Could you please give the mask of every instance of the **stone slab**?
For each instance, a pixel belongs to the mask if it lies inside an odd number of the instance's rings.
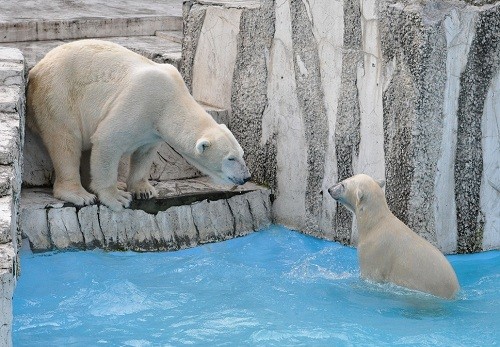
[[[6,244],[0,244],[0,346],[5,346],[7,347],[12,346],[12,333],[11,329],[13,320],[12,303],[16,281],[16,267],[17,269],[16,253],[11,243]]]
[[[204,5],[217,6],[221,6],[226,8],[249,9],[258,9],[261,5],[261,1],[257,0],[195,0],[194,2]]]
[[[63,39],[73,39],[94,37],[153,35],[157,31],[182,30],[181,9],[182,5],[180,1],[172,0],[161,1],[149,0],[140,2],[111,0],[103,2],[91,0],[82,1],[77,4],[61,0],[32,2],[22,1],[14,2],[6,0],[0,0],[0,6],[1,10],[0,17],[0,42],[12,42]]]
[[[19,126],[19,116],[15,113],[5,113],[0,111],[0,165],[10,165],[18,158],[19,154],[20,135]]]
[[[155,36],[169,40],[180,44],[181,42],[182,44],[183,35],[182,31],[157,31],[155,34]]]
[[[114,17],[123,18],[153,15],[161,13],[176,16],[181,16],[182,0],[143,0],[139,1],[131,0],[108,0],[104,1],[94,0],[88,0],[80,1],[76,3],[63,0],[17,1],[0,0],[0,22],[13,23],[23,20],[44,20],[63,19],[68,20],[78,18],[91,18]]]
[[[21,89],[19,85],[0,85],[0,113],[17,113],[21,109],[22,105],[21,100],[24,100],[21,96]]]
[[[116,37],[106,37],[101,39],[114,42],[134,51],[158,63],[170,63],[177,67],[181,58],[181,44],[159,36],[140,36],[122,37],[118,36]],[[29,70],[51,50],[61,44],[73,41],[74,40],[49,40],[45,41],[20,42],[8,43],[3,43],[0,45],[9,48],[18,48],[24,55],[28,69]]]
[[[271,224],[270,190],[249,182],[239,187],[224,186],[212,183],[206,176],[192,179],[154,182],[160,198],[148,200],[134,200],[129,208],[121,212],[114,212],[103,205],[77,207],[54,198],[49,188],[37,188],[23,189],[21,198],[20,227],[24,237],[28,238],[32,250],[39,251],[58,249],[86,249],[101,248],[109,250],[125,250],[146,251],[173,250],[196,246],[200,244],[230,239],[265,227]]]
[[[12,218],[13,220],[12,211],[13,208],[12,203],[12,195],[8,195],[0,198],[0,244],[12,242]]]

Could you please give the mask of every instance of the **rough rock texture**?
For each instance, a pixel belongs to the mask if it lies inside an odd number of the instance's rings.
[[[318,236],[355,244],[357,239],[356,226],[350,213],[335,204],[325,191],[330,185],[351,175],[362,172],[387,181],[386,192],[388,202],[394,213],[415,231],[447,253],[480,251],[500,247],[500,167],[498,95],[499,61],[500,3],[492,1],[424,1],[402,0],[319,1],[265,0],[255,6],[254,2],[201,1],[191,0],[184,10],[183,72],[192,80],[211,71],[229,72],[221,79],[227,87],[227,78],[232,77],[230,111],[230,127],[242,144],[254,178],[274,190],[273,215],[277,222]],[[239,23],[239,27],[217,42],[220,35],[209,35],[222,17],[228,23]],[[207,51],[206,47],[219,47],[223,41],[228,48]]]
[[[56,249],[86,249],[101,248],[109,250],[129,250],[142,251],[175,250],[210,242],[221,241],[243,235],[271,224],[270,190],[248,183],[233,190],[212,183],[206,178],[157,182],[156,186],[160,198],[146,201],[134,201],[129,209],[116,213],[102,205],[95,205],[78,208],[62,201],[55,199],[48,188],[23,189],[20,219],[20,229],[29,242],[33,251],[42,251]]]
[[[16,283],[16,275],[15,271],[17,264],[17,255],[12,243],[5,244],[0,244],[0,346],[12,346],[12,323],[13,319],[12,310],[12,300]]]
[[[25,66],[24,59],[20,51],[16,49],[0,47],[0,346],[12,346],[12,340],[11,332],[12,326],[12,298],[16,282],[18,267],[18,260],[17,255],[21,237],[18,233],[18,216],[21,188],[22,164],[23,157],[22,153],[24,140]]]

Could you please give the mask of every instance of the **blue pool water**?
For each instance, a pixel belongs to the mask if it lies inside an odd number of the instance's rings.
[[[177,346],[181,345],[226,346],[375,346],[393,345],[416,346],[490,346],[500,342],[500,251],[448,257],[457,273],[462,288],[457,301],[446,301],[394,286],[369,283],[360,279],[355,249],[306,236],[277,226],[245,237],[177,252],[155,253],[112,252],[94,251],[38,254],[22,253],[21,258],[22,273],[14,296],[14,346]]]

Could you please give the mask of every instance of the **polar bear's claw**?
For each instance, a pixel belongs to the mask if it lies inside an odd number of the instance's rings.
[[[96,196],[88,192],[82,187],[62,187],[59,185],[54,188],[54,197],[66,201],[70,202],[78,206],[82,206],[94,204],[96,201]]]
[[[99,201],[103,204],[107,206],[114,211],[118,212],[129,206],[132,199],[132,195],[128,192],[123,191],[119,190],[115,187],[108,188],[102,189],[97,193],[98,195]]]
[[[157,194],[156,190],[149,182],[145,181],[141,181],[133,184],[128,185],[130,186],[129,190],[135,199],[150,199],[157,196]]]

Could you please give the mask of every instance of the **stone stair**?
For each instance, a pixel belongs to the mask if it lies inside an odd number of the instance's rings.
[[[206,243],[225,240],[244,235],[271,223],[269,190],[251,183],[232,189],[214,184],[204,177],[194,179],[163,181],[154,184],[159,194],[158,199],[146,200],[135,200],[129,208],[117,214],[103,205],[95,205],[80,207],[55,199],[50,188],[31,188],[22,190],[20,216],[20,228],[28,239],[32,250],[39,251],[73,249],[92,249],[148,251],[176,250]]]
[[[0,0],[0,39],[0,43],[11,42],[76,39],[89,38],[143,36],[152,36],[158,31],[182,30],[182,0],[171,0],[159,1],[155,0],[135,1],[127,0],[123,1],[117,0],[98,1],[94,0],[75,2],[70,2],[62,0],[29,2],[19,1]]]
[[[122,36],[98,38],[117,43],[158,63],[169,63],[179,68],[179,64],[181,59],[181,44],[168,38],[169,37],[175,38],[175,35],[181,35],[181,31],[169,31],[174,34],[162,36],[151,35],[147,36]],[[0,46],[9,47],[14,47],[20,49],[25,57],[28,70],[30,69],[48,53],[52,49],[64,43],[72,41],[70,38],[65,40],[53,40],[0,43]],[[157,32],[161,34],[166,32]]]

